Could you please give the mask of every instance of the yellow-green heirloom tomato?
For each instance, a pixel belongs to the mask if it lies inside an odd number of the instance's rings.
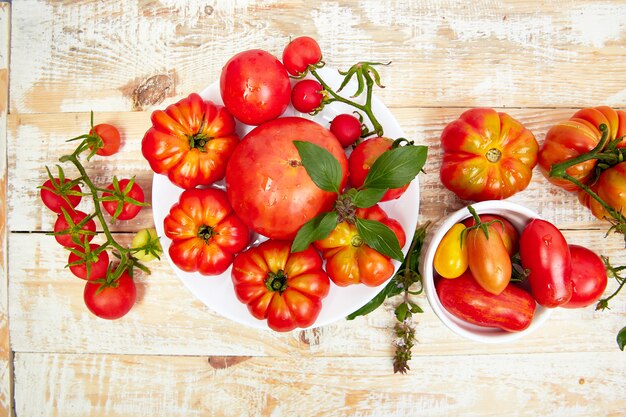
[[[468,258],[467,245],[461,243],[462,235],[464,238],[463,231],[467,228],[463,224],[459,223],[453,226],[444,236],[436,250],[433,263],[436,271],[440,276],[450,279],[459,277],[468,269]]]

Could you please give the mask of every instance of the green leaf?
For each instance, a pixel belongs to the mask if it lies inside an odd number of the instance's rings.
[[[379,292],[376,296],[363,306],[357,310],[346,317],[347,320],[352,320],[359,316],[363,316],[368,314],[376,310],[386,299],[394,296],[400,294],[403,290],[394,279],[391,279],[384,289]]]
[[[313,182],[321,189],[326,191],[339,193],[342,177],[342,170],[339,161],[327,150],[313,143],[304,141],[293,141],[299,153],[303,165]]]
[[[357,230],[360,235],[367,245],[380,253],[402,262],[404,259],[398,240],[394,232],[388,227],[380,222],[373,220],[368,220],[360,218],[356,218],[356,224]]]
[[[312,242],[326,238],[334,229],[336,227],[338,219],[338,213],[333,211],[319,215],[304,224],[299,230],[292,244],[291,251],[294,252],[299,252],[307,249]]]
[[[372,165],[363,185],[362,188],[390,189],[401,187],[413,180],[422,169],[426,161],[427,155],[427,146],[418,146],[408,145],[388,150],[383,153]]]
[[[367,188],[369,189],[360,190],[355,193],[352,199],[353,203],[359,208],[368,208],[373,206],[381,200],[387,190],[388,189],[383,189]]]
[[[396,317],[399,322],[404,322],[404,321],[409,313],[409,309],[407,303],[403,302],[396,308],[394,312]]]
[[[617,336],[617,343],[620,349],[620,350],[624,351],[624,349],[626,345],[626,327],[623,327],[619,332]]]

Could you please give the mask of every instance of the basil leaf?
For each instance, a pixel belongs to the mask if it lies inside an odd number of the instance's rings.
[[[293,142],[297,149],[305,169],[312,180],[321,190],[339,193],[339,188],[341,184],[342,176],[342,170],[339,161],[327,150],[313,143],[304,141],[295,141]]]
[[[409,307],[405,301],[397,306],[394,312],[396,319],[400,322],[404,322],[407,317],[409,314]]]
[[[352,202],[359,208],[368,208],[373,206],[381,200],[387,190],[388,189],[381,189],[370,188],[366,189],[357,191],[352,198]]]
[[[338,213],[333,211],[333,212],[324,213],[317,216],[306,223],[300,228],[292,244],[291,252],[299,252],[307,249],[312,242],[326,238],[334,229],[336,227],[338,219]]]
[[[360,218],[356,218],[356,226],[359,234],[368,246],[382,254],[402,262],[404,259],[398,240],[394,232],[388,227],[382,223],[374,220],[368,220]]]
[[[394,296],[400,294],[403,290],[403,288],[399,287],[397,282],[392,278],[382,291],[380,291],[376,296],[363,306],[346,317],[347,320],[352,320],[359,316],[363,316],[368,314],[376,310],[386,299]]]
[[[407,145],[386,151],[373,163],[369,172],[363,184],[362,188],[392,189],[401,187],[413,180],[422,169],[426,161],[427,155],[427,146],[419,146]]]
[[[623,327],[619,332],[617,336],[617,343],[620,349],[620,350],[624,351],[624,349],[626,345],[626,327]]]

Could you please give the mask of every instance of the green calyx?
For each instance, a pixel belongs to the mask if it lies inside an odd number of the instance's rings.
[[[273,271],[268,272],[267,277],[265,281],[265,285],[268,290],[273,292],[277,292],[281,294],[288,288],[287,281],[287,276],[283,270],[279,270],[276,272],[271,272]]]

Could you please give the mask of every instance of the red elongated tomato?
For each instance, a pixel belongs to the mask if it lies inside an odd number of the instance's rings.
[[[469,270],[456,279],[440,279],[436,284],[436,289],[439,299],[446,310],[453,315],[467,322],[481,326],[499,328],[506,331],[515,332],[527,329],[531,324],[537,304],[531,295],[517,286],[510,284],[498,295],[485,291],[476,281]]]
[[[549,222],[539,219],[533,219],[524,229],[520,238],[520,256],[523,267],[529,270],[528,280],[530,284],[532,295],[539,304],[546,307],[555,307],[560,306],[568,302],[572,296],[572,283],[571,276],[572,270],[571,255],[567,242],[558,228]]]
[[[607,285],[607,273],[602,259],[592,251],[579,245],[569,245],[572,262],[572,272],[571,276],[572,280],[573,290],[572,296],[569,301],[562,306],[566,308],[577,308],[586,307],[596,302],[602,295]]]
[[[341,190],[347,182],[347,159],[342,147],[329,130],[312,121],[297,117],[286,117],[270,121],[256,128],[244,137],[229,161],[226,172],[226,186],[229,199],[235,212],[248,227],[265,236],[276,239],[292,239],[302,225],[319,214],[332,209],[337,197],[336,193],[321,190],[311,179],[302,164],[300,156],[292,141],[308,141],[326,149],[338,160],[341,167]]]

